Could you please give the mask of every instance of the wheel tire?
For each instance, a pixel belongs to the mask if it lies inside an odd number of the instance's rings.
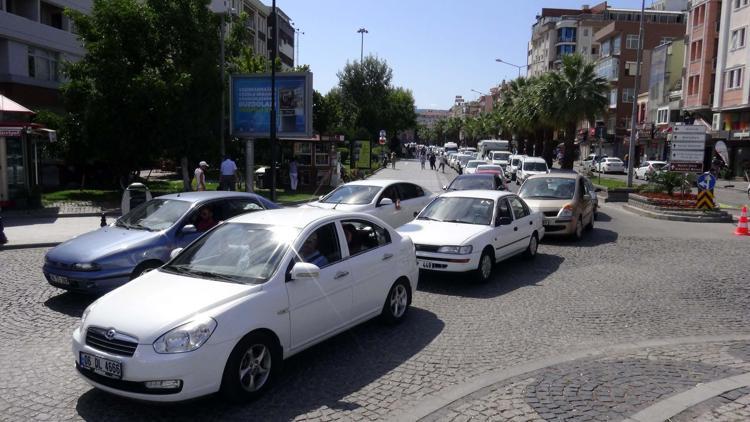
[[[485,249],[482,254],[479,261],[478,267],[475,271],[474,278],[479,283],[485,283],[491,279],[492,272],[494,265],[494,255],[490,249]]]
[[[532,234],[530,239],[529,244],[523,254],[524,258],[529,259],[533,259],[536,257],[538,248],[538,237],[536,232]]]
[[[393,285],[389,291],[383,306],[381,313],[381,320],[389,325],[397,324],[403,321],[408,312],[412,296],[411,289],[407,281],[401,280],[397,280]]]
[[[233,349],[227,361],[223,375],[220,389],[221,393],[227,400],[237,403],[255,400],[266,392],[275,380],[281,368],[282,354],[277,342],[271,335],[261,332],[254,332],[245,336]]]
[[[578,241],[582,240],[583,234],[583,228],[582,217],[579,216],[578,220],[577,221],[575,229],[573,235],[572,233],[573,240]]]
[[[133,271],[130,276],[130,281],[140,276],[161,266],[162,263],[155,261],[146,261],[138,265]]]
[[[590,231],[594,229],[594,225],[595,215],[596,214],[592,213],[590,221],[585,227],[586,231]]]

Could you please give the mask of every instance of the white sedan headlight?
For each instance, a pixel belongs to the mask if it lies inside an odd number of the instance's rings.
[[[463,246],[443,246],[437,249],[437,253],[456,254],[462,254],[462,255],[471,253],[473,249],[471,245],[467,245]]]
[[[209,338],[217,326],[217,322],[213,318],[207,317],[203,317],[192,321],[171,330],[160,337],[153,343],[154,350],[158,353],[180,353],[189,352],[197,349],[203,345]]]
[[[80,326],[81,330],[84,327],[85,323],[85,321],[90,313],[93,306],[93,304],[91,305],[89,305],[83,312],[81,317]]]

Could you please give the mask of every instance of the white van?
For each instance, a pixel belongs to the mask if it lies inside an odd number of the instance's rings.
[[[499,165],[504,168],[502,169],[507,172],[507,167],[509,164],[509,160],[512,155],[512,153],[508,151],[492,151],[490,154],[490,159],[492,164]]]
[[[521,162],[517,170],[516,179],[516,184],[518,185],[522,183],[530,176],[540,174],[548,174],[549,170],[546,162],[543,158],[537,157],[524,157]]]

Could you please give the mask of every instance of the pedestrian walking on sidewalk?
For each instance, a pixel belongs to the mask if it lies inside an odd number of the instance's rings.
[[[296,156],[293,156],[290,161],[289,165],[290,187],[292,191],[296,191],[298,184],[298,169]]]
[[[431,170],[437,170],[436,163],[436,157],[434,153],[431,153],[429,157],[430,165]]]
[[[231,159],[229,155],[225,155],[224,159],[221,164],[220,169],[220,185],[219,190],[226,191],[236,191],[237,174],[238,168],[235,162]]]
[[[391,151],[390,158],[392,169],[395,169],[396,167],[396,153]]]
[[[447,159],[445,155],[441,155],[440,160],[439,169],[442,170],[443,173],[445,173],[445,167],[447,163]]]
[[[421,169],[424,170],[425,168],[426,159],[426,155],[423,150],[422,152],[420,152],[419,158],[421,166]]]
[[[196,183],[195,190],[198,191],[206,191],[206,185],[205,172],[209,166],[206,161],[201,161],[196,169],[194,173],[194,178]]]

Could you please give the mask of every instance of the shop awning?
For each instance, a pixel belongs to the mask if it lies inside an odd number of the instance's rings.
[[[0,95],[0,112],[7,112],[29,114],[35,114],[34,112],[27,108],[19,104],[7,97]]]

